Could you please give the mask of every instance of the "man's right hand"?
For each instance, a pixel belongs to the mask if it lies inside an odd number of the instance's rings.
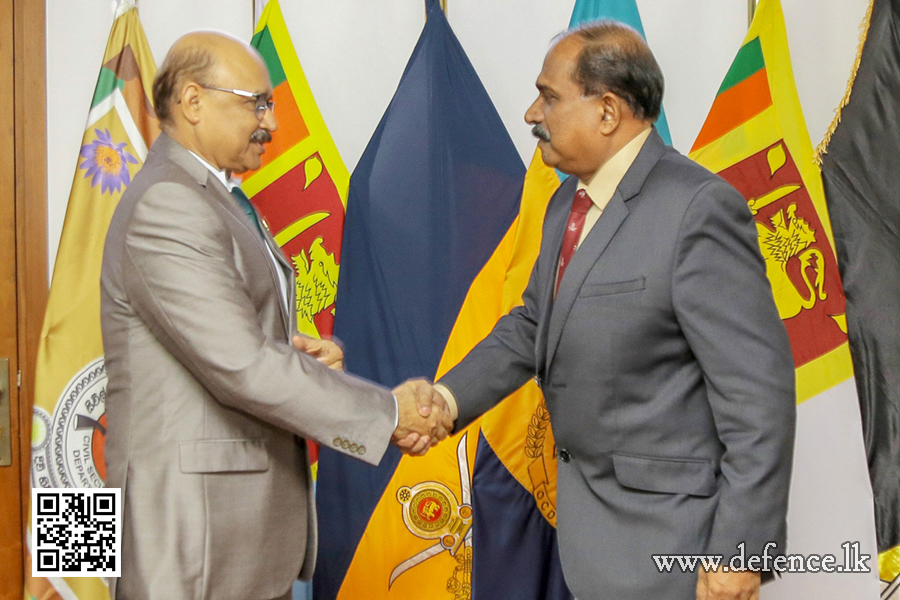
[[[397,399],[399,415],[397,428],[391,439],[404,453],[420,456],[424,455],[430,447],[448,436],[453,427],[453,421],[444,397],[434,389],[429,381],[422,379],[415,379],[407,381],[394,389],[393,393]]]

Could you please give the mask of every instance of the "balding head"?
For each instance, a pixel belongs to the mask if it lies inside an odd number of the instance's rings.
[[[532,125],[545,163],[563,172],[577,176],[583,182],[589,181],[606,162],[635,137],[648,128],[659,113],[662,93],[662,76],[647,46],[635,31],[619,22],[600,21],[570,30],[557,37],[547,54],[536,82],[538,97],[525,113],[525,121]]]
[[[187,34],[177,40],[170,49],[153,83],[153,98],[156,111],[161,124],[164,128],[172,125],[172,105],[176,103],[183,84],[188,81],[207,82],[214,80],[216,67],[221,63],[222,59],[231,60],[242,55],[255,54],[254,50],[239,40],[218,32],[200,31]]]
[[[631,27],[617,21],[601,20],[586,23],[563,33],[558,39],[574,39],[581,42],[582,46],[574,68],[573,77],[582,87],[586,95],[597,96],[610,91],[623,99],[637,119],[644,121],[653,121],[659,116],[664,88],[664,80],[658,63],[641,35]]]
[[[276,126],[271,100],[273,92],[267,67],[257,51],[242,41],[218,32],[193,32],[177,40],[168,53],[154,83],[154,101],[162,129],[181,145],[198,155],[218,169],[237,173],[258,168],[267,143]]]

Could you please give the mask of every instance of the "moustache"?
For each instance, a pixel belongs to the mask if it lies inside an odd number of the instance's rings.
[[[537,138],[545,142],[550,142],[550,135],[548,131],[544,128],[542,124],[536,124],[532,129],[532,134]]]
[[[268,143],[272,141],[272,137],[270,132],[264,129],[259,129],[253,133],[250,138],[250,141],[254,143]]]

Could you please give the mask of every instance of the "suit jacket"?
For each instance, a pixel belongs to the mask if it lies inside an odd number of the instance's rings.
[[[123,489],[122,577],[111,586],[113,598],[132,600],[268,599],[286,594],[297,576],[311,577],[316,551],[316,519],[305,437],[377,465],[394,430],[395,400],[387,389],[328,369],[314,359],[292,349],[290,338],[297,332],[294,312],[286,310],[267,243],[285,272],[291,269],[267,232],[264,239],[220,180],[164,132],[151,148],[146,163],[125,192],[113,216],[106,241],[101,280],[103,337],[108,377],[106,408],[108,431],[106,442],[107,486]]]
[[[765,542],[774,541],[783,550],[795,417],[794,367],[786,331],[778,316],[747,202],[725,181],[665,146],[654,130],[602,214],[568,265],[555,300],[553,291],[561,242],[577,181],[570,177],[551,199],[545,219],[541,249],[523,299],[461,363],[441,380],[457,396],[460,428],[536,375],[542,385],[558,450],[558,536],[563,570],[570,588],[579,599],[695,598],[696,573],[658,574],[652,554],[734,554],[742,541],[747,555],[761,553]]]

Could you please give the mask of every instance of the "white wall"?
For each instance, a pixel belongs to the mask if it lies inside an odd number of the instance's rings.
[[[349,169],[353,170],[392,95],[424,22],[423,0],[282,0],[282,8],[299,56],[326,121]],[[700,129],[716,91],[746,32],[747,0],[637,0],[648,39],[663,68],[667,83],[665,106],[675,146],[686,153]],[[521,117],[535,95],[533,84],[550,38],[567,26],[574,0],[448,0],[449,19],[527,164],[535,145]],[[111,0],[47,0],[49,256],[52,269],[88,108],[112,19]],[[858,30],[868,0],[783,0],[797,84],[814,146],[821,139],[843,92],[856,49]],[[249,40],[252,30],[252,0],[140,0],[139,5],[142,22],[157,63],[177,36],[194,29],[214,27]]]

